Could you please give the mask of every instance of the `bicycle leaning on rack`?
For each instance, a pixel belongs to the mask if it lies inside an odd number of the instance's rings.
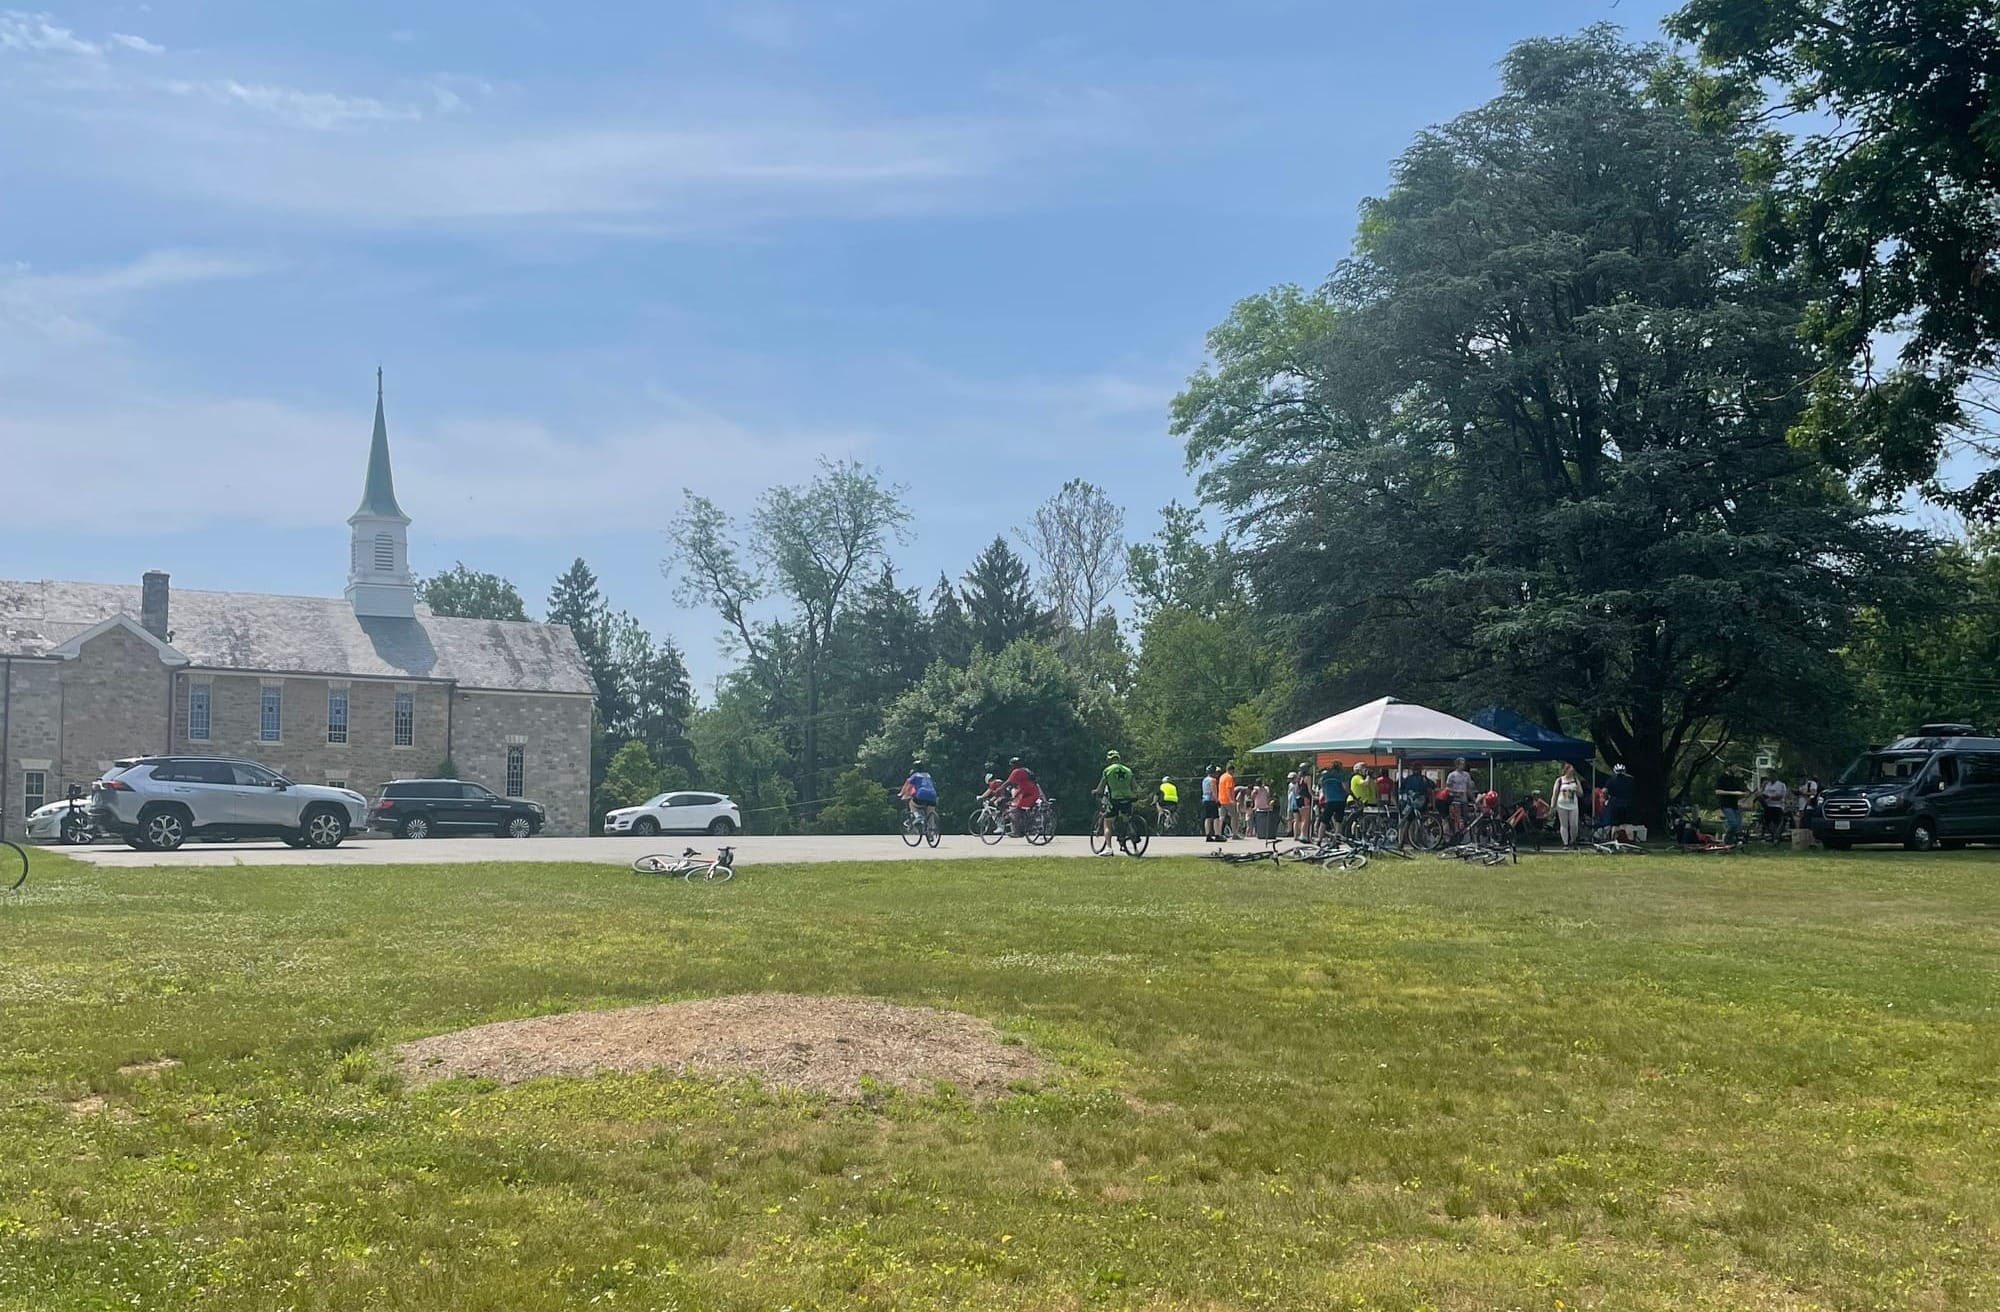
[[[697,875],[707,882],[726,882],[734,877],[734,848],[724,846],[713,858],[705,858],[689,847],[679,858],[662,855],[641,856],[631,864],[635,873],[679,876],[691,883]]]

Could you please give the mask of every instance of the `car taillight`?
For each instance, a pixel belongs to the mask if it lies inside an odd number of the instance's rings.
[[[96,786],[109,791],[121,791],[130,792],[134,791],[130,785],[120,780],[114,779],[99,780]]]
[[[377,811],[385,811],[391,809],[393,805],[392,799],[382,798],[373,803],[373,809]]]

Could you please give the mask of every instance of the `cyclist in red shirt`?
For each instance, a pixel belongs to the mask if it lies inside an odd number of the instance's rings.
[[[1006,780],[1006,786],[1011,795],[1013,828],[1017,836],[1024,834],[1027,814],[1041,800],[1039,788],[1031,772],[1023,766],[1019,757],[1011,759],[1009,773]]]

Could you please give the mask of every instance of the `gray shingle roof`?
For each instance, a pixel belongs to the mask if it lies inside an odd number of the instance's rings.
[[[320,675],[452,680],[466,688],[531,692],[590,693],[593,687],[570,629],[561,625],[436,617],[419,605],[415,619],[357,618],[346,600],[174,589],[171,594],[169,624],[173,644],[195,667]],[[39,656],[78,633],[121,612],[138,619],[141,606],[140,586],[51,580],[0,582],[0,655]]]

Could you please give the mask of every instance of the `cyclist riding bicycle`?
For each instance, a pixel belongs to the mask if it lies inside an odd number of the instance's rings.
[[[1156,806],[1163,830],[1170,829],[1176,817],[1178,804],[1178,789],[1169,775],[1159,781],[1157,791],[1158,795]]]
[[[905,783],[903,791],[911,810],[923,812],[927,817],[934,818],[938,797],[935,784],[923,761],[919,759],[913,762],[911,773]]]
[[[1117,819],[1131,816],[1137,793],[1136,780],[1130,768],[1122,764],[1119,753],[1114,749],[1106,753],[1107,763],[1096,791],[1104,797],[1106,804],[1102,825],[1103,833],[1107,840],[1112,837]],[[1121,850],[1127,849],[1127,838],[1120,832],[1117,841]],[[1103,854],[1108,855],[1110,851],[1108,840]]]
[[[1011,797],[1010,817],[1016,837],[1027,834],[1027,817],[1041,799],[1041,793],[1032,773],[1023,764],[1020,757],[1010,759],[1008,774],[1004,784]]]

